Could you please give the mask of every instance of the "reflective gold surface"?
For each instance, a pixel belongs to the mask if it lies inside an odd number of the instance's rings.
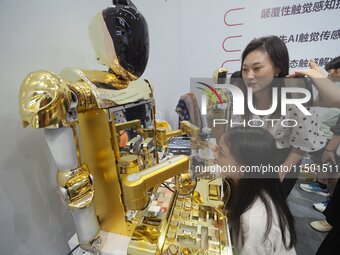
[[[204,203],[203,202],[203,200],[199,192],[195,191],[194,192],[192,196],[193,202],[197,203],[198,204]]]
[[[178,196],[176,200],[175,199],[174,209],[169,219],[169,227],[166,234],[166,238],[163,246],[162,247],[162,254],[206,254],[210,255],[229,254],[233,254],[229,240],[230,239],[228,227],[224,213],[217,210],[213,206],[206,204],[198,203],[194,200],[192,195],[187,196]]]
[[[132,81],[137,79],[138,77],[134,75],[121,66],[118,59],[115,59],[109,66],[113,71],[115,73],[121,76],[125,79],[129,81]]]
[[[222,186],[217,184],[209,184],[209,199],[212,200],[221,200],[222,196],[221,195],[221,190]]]
[[[68,83],[52,72],[43,70],[39,71],[33,72],[26,77],[21,86],[19,94],[19,109],[24,128],[29,125],[34,128],[41,128],[52,127],[56,128],[71,125],[66,120],[66,115],[69,109],[71,102],[71,93],[68,87]]]
[[[158,145],[163,146],[167,144],[167,142],[166,129],[162,128],[157,128],[156,131],[156,137],[158,144]]]
[[[111,135],[110,142],[111,140],[111,145],[113,149],[116,161],[117,162],[119,162],[120,158],[121,158],[119,144],[118,138],[119,136],[119,131],[116,129],[115,124],[115,119],[114,112],[112,112],[110,118],[111,116],[111,121],[109,125]]]
[[[88,77],[91,82],[96,83],[102,83],[107,84],[113,88],[116,89],[123,89],[127,87],[128,85],[128,81],[120,79],[114,74],[108,72],[96,70],[83,70],[83,73]]]
[[[183,254],[228,255],[232,255],[232,250],[227,222],[224,213],[209,205],[203,205],[201,201],[198,203],[194,200],[194,196],[174,196],[173,202],[169,203],[168,210],[163,213],[154,208],[155,204],[162,206],[162,201],[169,193],[174,194],[163,188],[163,195],[155,192],[156,200],[152,200],[151,204],[145,213],[134,233],[129,245],[128,254],[138,255],[142,254],[183,255]],[[158,232],[158,243],[154,242]]]
[[[132,237],[135,254],[159,254],[167,249],[173,255],[177,248],[180,254],[203,254],[209,249],[208,254],[222,254],[222,250],[231,245],[221,237],[229,237],[222,222],[226,220],[221,214],[221,210],[213,209],[221,204],[220,183],[203,180],[199,181],[195,192],[187,197],[179,197],[175,200],[176,195],[170,192],[171,202],[167,202],[167,211],[156,215],[140,212],[131,217],[128,210],[138,210],[143,208],[149,203],[149,191],[168,178],[184,173],[178,179],[177,188],[180,193],[188,193],[195,186],[188,173],[189,167],[189,157],[180,155],[180,160],[172,159],[157,166],[153,165],[159,162],[157,150],[167,145],[167,138],[185,133],[195,137],[199,136],[199,128],[187,122],[182,122],[180,130],[169,132],[164,129],[142,129],[141,120],[135,120],[115,125],[113,116],[115,107],[121,103],[140,100],[140,92],[137,88],[142,87],[142,100],[152,97],[152,89],[146,80],[136,80],[131,89],[125,88],[127,84],[108,72],[94,71],[81,71],[77,69],[62,71],[63,80],[57,75],[47,71],[32,72],[23,82],[20,92],[20,112],[24,125],[29,125],[35,128],[55,128],[72,126],[79,164],[83,162],[78,168],[65,171],[57,171],[57,181],[67,206],[71,210],[85,208],[95,201],[95,208],[102,230]],[[137,149],[132,152],[120,151],[117,130],[132,128],[145,138],[136,142]],[[78,121],[69,122],[66,117],[75,95],[77,100]],[[210,239],[202,244],[202,234],[207,231]],[[152,115],[156,127],[154,99],[152,99]],[[81,146],[80,150],[77,134],[77,123],[79,123]],[[157,205],[151,201],[149,208],[151,213]],[[221,230],[220,239],[217,241],[216,228]],[[82,244],[83,249],[90,249],[86,244]],[[108,85],[110,89],[102,88]],[[94,180],[93,185],[91,174]]]
[[[94,197],[94,191],[92,190],[86,193],[82,196],[77,199],[73,200],[73,201],[68,203],[67,205],[70,210],[86,208],[86,207],[90,206],[93,201]]]
[[[147,138],[153,138],[155,133],[154,128],[143,128],[143,133],[144,139]]]
[[[70,89],[76,94],[78,101],[77,111],[80,112],[87,110],[98,108],[97,102],[95,96],[92,89],[91,88],[86,82],[82,81],[78,81],[71,84],[70,85]]]
[[[186,134],[190,135],[192,137],[197,137],[199,135],[200,131],[199,127],[196,126],[187,121],[181,121],[180,123],[180,127],[183,131]]]
[[[144,139],[144,140],[141,145],[142,147],[142,149],[151,149],[153,147],[153,143],[154,139],[152,138],[148,138]]]
[[[75,175],[79,173],[86,172],[86,171],[89,172],[87,167],[84,163],[83,165],[75,169],[62,171],[58,170],[57,173],[57,184],[62,187],[65,187],[68,180],[74,176]]]
[[[215,193],[215,188],[220,189],[222,186],[222,179],[220,178],[208,179],[204,179],[202,178],[197,184],[196,189],[197,193],[198,191],[203,204],[207,204],[210,205],[215,208],[220,208],[218,207],[223,206],[223,200],[222,193]],[[219,196],[213,195],[215,196],[211,196],[211,192],[210,187],[214,187],[213,190],[213,194],[219,194]]]
[[[65,68],[60,72],[60,76],[75,86],[74,91],[82,91],[84,92],[77,95],[83,94],[80,98],[79,110],[83,111],[85,107],[80,107],[85,104],[87,109],[100,108],[100,109],[113,107],[118,105],[122,105],[152,98],[152,88],[148,81],[143,79],[139,79],[134,81],[130,81],[125,88],[125,82],[119,80],[115,86],[112,82],[115,78],[114,75],[106,72],[81,70],[77,68]],[[120,89],[113,89],[114,86]]]
[[[196,181],[191,178],[190,173],[183,173],[185,174],[181,174],[177,176],[176,177],[176,190],[181,194],[186,194],[190,193],[195,186],[196,182]]]
[[[121,130],[129,129],[132,128],[138,132],[139,134],[143,134],[143,129],[141,127],[141,120],[137,119],[135,120],[127,121],[123,123],[115,124],[117,132]]]
[[[213,74],[213,80],[215,84],[219,84],[219,79],[224,78],[222,77],[227,77],[228,71],[226,68],[222,67],[217,69],[216,69]]]
[[[182,155],[173,158],[173,159],[164,162],[156,166],[146,169],[138,173],[135,173],[125,177],[123,180],[123,188],[124,202],[127,208],[133,210],[138,210],[144,207],[148,200],[147,190],[159,184],[169,178],[178,174],[187,172],[189,169],[189,157]]]
[[[168,139],[175,136],[181,136],[183,134],[182,130],[178,129],[180,130],[176,130],[172,131],[166,133],[166,138]]]
[[[120,187],[120,183],[118,173],[116,166],[115,155],[112,148],[111,141],[111,133],[107,110],[93,110],[78,114],[79,122],[81,133],[81,137],[83,148],[83,161],[87,164],[94,179],[95,199],[95,205],[96,213],[99,219],[101,229],[107,231],[127,236],[131,236],[133,227],[125,220],[125,211],[124,206],[121,200],[122,193]]]
[[[159,146],[163,146],[167,144],[169,139],[175,136],[187,135],[192,136],[195,138],[198,137],[200,130],[198,127],[192,124],[187,121],[181,121],[180,125],[180,129],[175,130],[171,131],[168,131],[164,128],[157,128],[155,132],[156,132],[156,136]],[[148,132],[148,135],[152,135],[153,130],[145,130],[144,128],[144,132]],[[147,135],[143,135],[146,136],[147,136]]]
[[[90,178],[88,173],[83,172],[76,175],[69,179],[67,183],[66,184],[66,188],[68,192],[71,202],[75,201],[76,200],[88,192],[92,190],[92,182]]]
[[[199,135],[200,131],[200,129],[196,126],[187,121],[181,121],[180,124],[180,129],[171,131],[168,131],[164,128],[157,128],[155,132],[156,134],[155,138],[156,138],[159,145],[162,146],[166,145],[169,139],[170,138],[176,136],[180,136],[184,134],[187,135],[191,136],[196,139]],[[144,129],[144,136],[146,137],[151,136],[154,131],[153,129],[149,129],[149,130]]]
[[[163,245],[166,237],[166,233],[168,226],[168,221],[173,207],[173,203],[175,198],[175,194],[163,187],[159,187],[153,192],[154,198],[150,203],[148,208],[144,211],[142,216],[134,232],[131,240],[129,244],[128,254],[135,255],[149,255],[160,254]],[[150,238],[151,231],[154,238]]]
[[[60,171],[59,169],[57,172],[57,181],[59,188],[63,190],[63,197],[65,201],[66,205],[69,209],[79,209],[84,208],[90,205],[93,199],[94,195],[93,187],[92,182],[89,171],[86,165],[84,164],[79,167],[75,169]]]
[[[154,139],[149,137],[145,139],[144,140],[141,144],[141,146],[142,152],[141,152],[143,160],[143,164],[144,168],[146,168],[151,167],[154,163],[155,158],[154,155],[153,151],[154,147]]]
[[[137,226],[135,230],[132,238],[134,238],[134,240],[138,240],[138,241],[147,239],[146,240],[151,243],[153,243],[151,244],[157,243],[160,233],[158,232],[156,228],[153,228],[146,225],[139,225],[141,226]]]
[[[119,165],[121,169],[120,173],[129,174],[139,172],[140,168],[138,162],[138,156],[136,155],[123,155],[119,161]]]

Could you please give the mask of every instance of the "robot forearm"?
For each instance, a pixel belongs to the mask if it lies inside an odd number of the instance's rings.
[[[75,223],[79,241],[81,247],[95,253],[97,248],[97,244],[100,230],[98,221],[95,213],[93,199],[94,201],[94,194],[92,178],[86,165],[84,164],[81,165],[76,132],[74,127],[63,127],[65,128],[49,129],[45,129],[45,133],[48,146],[58,168],[57,177],[58,189],[61,195],[63,202],[67,207],[71,213]]]

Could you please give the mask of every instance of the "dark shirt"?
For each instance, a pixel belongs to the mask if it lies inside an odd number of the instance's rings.
[[[339,117],[335,125],[336,126],[331,127],[331,131],[332,131],[334,135],[340,135],[340,117]]]

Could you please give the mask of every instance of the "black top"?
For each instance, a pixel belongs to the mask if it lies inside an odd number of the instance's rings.
[[[334,135],[340,135],[340,117],[339,117],[335,125],[336,126],[331,127],[331,131],[332,131]]]

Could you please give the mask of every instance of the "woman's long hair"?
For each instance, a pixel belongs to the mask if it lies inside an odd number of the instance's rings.
[[[255,38],[247,45],[242,54],[241,67],[243,66],[244,61],[248,54],[256,50],[262,50],[268,53],[269,57],[273,63],[274,67],[280,70],[276,78],[282,78],[282,79],[278,80],[274,79],[270,87],[274,87],[278,88],[278,104],[276,110],[273,114],[274,117],[280,115],[281,109],[281,87],[283,86],[283,78],[286,77],[289,73],[289,55],[288,50],[286,46],[283,41],[276,36],[267,36],[265,37]],[[250,112],[247,104],[245,99],[245,119],[250,120]],[[245,85],[243,91],[247,96],[247,89]]]
[[[282,237],[286,249],[291,249],[296,244],[296,236],[294,226],[294,219],[287,205],[282,191],[280,182],[277,173],[260,173],[250,172],[244,174],[238,184],[234,193],[235,196],[231,205],[231,209],[230,216],[231,224],[237,235],[240,228],[240,216],[249,209],[258,197],[264,203],[267,213],[267,225],[264,240],[267,238],[271,228],[273,219],[273,209],[277,214]],[[276,158],[277,151],[274,139],[270,133],[262,128],[246,127],[236,127],[230,129],[224,137],[224,141],[237,162],[241,165],[250,167],[255,166],[259,167],[271,165],[272,167],[278,166]],[[286,232],[288,230],[290,238],[288,243]],[[271,201],[274,207],[275,208],[271,208]]]

